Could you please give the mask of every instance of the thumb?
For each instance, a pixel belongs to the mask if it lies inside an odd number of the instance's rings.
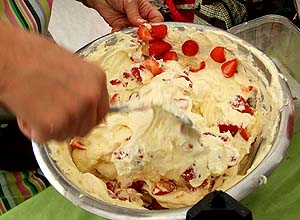
[[[144,19],[143,19],[140,14],[139,9],[139,1],[135,0],[130,0],[132,1],[128,1],[128,3],[125,7],[125,11],[127,15],[128,21],[129,21],[131,25],[136,26],[140,25],[148,21]]]

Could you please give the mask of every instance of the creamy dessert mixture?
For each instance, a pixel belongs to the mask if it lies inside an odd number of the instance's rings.
[[[107,40],[100,43],[96,50],[87,54],[86,59],[98,63],[106,71],[111,105],[133,104],[140,103],[141,109],[125,113],[110,113],[104,122],[96,127],[85,137],[78,137],[58,143],[54,142],[49,143],[52,157],[63,172],[71,181],[84,191],[106,202],[126,207],[145,209],[159,209],[183,207],[194,204],[213,189],[227,189],[244,177],[239,174],[240,162],[249,152],[257,137],[262,136],[264,140],[252,169],[261,161],[270,148],[279,119],[279,114],[282,103],[282,95],[279,89],[278,76],[273,76],[270,83],[255,65],[251,56],[240,51],[236,42],[226,36],[220,31],[201,31],[191,27],[178,28],[162,24],[156,25],[144,24],[131,33],[115,33]],[[194,124],[190,127],[165,109],[185,113]]]

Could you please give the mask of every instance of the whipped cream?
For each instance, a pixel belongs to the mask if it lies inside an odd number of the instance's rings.
[[[200,31],[195,28],[186,27],[184,30],[169,26],[167,35],[163,40],[172,44],[172,50],[177,52],[178,60],[158,61],[163,70],[161,74],[155,76],[143,66],[146,45],[133,34],[117,32],[112,35],[113,41],[109,40],[100,43],[95,51],[87,55],[86,59],[100,65],[107,73],[108,87],[112,105],[143,103],[149,107],[125,113],[112,113],[107,116],[106,122],[95,127],[86,137],[73,139],[80,141],[85,149],[74,149],[69,147],[70,139],[62,143],[49,142],[52,157],[67,176],[83,190],[94,196],[110,203],[133,208],[147,208],[151,202],[144,195],[153,198],[164,208],[176,208],[194,204],[209,192],[215,189],[225,190],[243,178],[238,173],[239,163],[249,151],[252,144],[260,134],[265,140],[259,151],[259,155],[249,172],[264,158],[271,146],[279,120],[280,109],[283,102],[278,77],[275,73],[269,82],[256,65],[251,54],[257,51],[241,51],[238,45],[242,43],[225,35],[222,31]],[[209,54],[216,45],[225,47],[226,60],[238,59],[237,71],[233,77],[225,78],[222,73],[221,64],[214,61]],[[186,39],[193,39],[199,44],[200,49],[196,56],[188,57],[182,53],[181,46]],[[188,126],[169,112],[183,113],[192,121],[193,127]],[[201,60],[206,62],[205,68],[197,72],[191,72],[189,67],[197,65]],[[241,97],[251,105],[252,112],[245,112],[245,105],[239,105]],[[235,132],[227,126],[234,126]]]

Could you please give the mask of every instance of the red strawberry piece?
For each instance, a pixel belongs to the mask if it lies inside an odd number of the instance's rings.
[[[188,40],[184,42],[182,46],[182,51],[184,55],[189,56],[194,56],[198,53],[199,49],[198,43],[196,41],[192,40]]]
[[[207,186],[209,182],[208,183],[208,179],[206,179],[202,182],[201,187],[203,187]]]
[[[203,69],[204,69],[206,64],[205,65],[205,61],[201,61],[198,65],[199,66],[191,67],[189,70],[192,72],[197,72]]]
[[[240,128],[239,131],[240,135],[242,136],[244,140],[248,141],[249,139],[249,135],[248,131],[244,128]]]
[[[75,149],[84,150],[86,149],[85,145],[79,140],[74,140],[68,145],[71,147]]]
[[[118,101],[119,97],[119,96],[116,92],[110,99],[110,104],[112,104],[112,105],[116,103]]]
[[[223,141],[226,142],[230,139],[228,137],[219,135],[218,137]]]
[[[131,75],[129,74],[131,73],[125,72],[123,73],[123,77],[127,79],[130,78]]]
[[[162,74],[162,68],[161,68],[159,63],[153,58],[146,58],[144,61],[144,65],[146,68],[147,69],[155,76],[160,74],[161,72]]]
[[[233,59],[233,60],[228,61],[222,64],[221,69],[224,76],[224,77],[228,78],[232,77],[235,73],[237,69],[238,62],[237,59]]]
[[[142,65],[140,65],[139,68],[140,70],[144,70],[146,68]]]
[[[112,85],[116,85],[121,84],[121,80],[117,79],[113,79],[115,80],[111,80],[110,83]]]
[[[226,61],[225,54],[225,52],[224,47],[218,46],[216,47],[211,51],[210,56],[215,62],[222,63]]]
[[[182,178],[188,181],[193,179],[195,177],[195,173],[193,168],[191,167],[186,170],[184,172],[181,176]]]
[[[116,183],[112,181],[108,181],[107,183],[106,181],[106,185],[107,189],[111,191],[112,192],[114,192],[116,185]]]
[[[157,195],[164,195],[169,193],[175,190],[176,188],[176,186],[174,182],[170,180],[161,180],[157,182],[156,182],[153,187],[152,192],[152,194]]]
[[[131,70],[131,72],[134,77],[135,79],[136,77],[137,82],[141,83],[142,82],[142,78],[140,74],[140,69],[136,67],[133,67]]]
[[[149,54],[150,56],[154,56],[155,58],[159,58],[163,56],[166,52],[170,51],[172,48],[171,44],[170,44],[167,42],[160,40],[158,41],[154,41],[149,44]]]
[[[189,77],[185,76],[179,76],[179,78],[183,78],[187,81],[189,82],[189,87],[192,88],[193,87],[193,83]]]
[[[154,39],[151,34],[150,30],[144,25],[140,25],[138,28],[137,33],[138,38],[141,40],[146,42],[153,41]]]
[[[177,62],[178,58],[177,53],[174,51],[169,51],[165,53],[162,58],[163,58],[163,62],[164,60],[165,62],[169,60],[176,60]]]
[[[129,188],[133,188],[134,189],[138,192],[142,192],[142,189],[145,183],[144,181],[139,180],[137,181],[132,182],[132,183]]]
[[[163,24],[159,24],[161,25],[152,25],[151,29],[151,33],[152,37],[156,40],[162,40],[167,34],[167,26]]]
[[[238,126],[230,124],[224,124],[220,123],[219,125],[218,123],[219,131],[222,133],[226,133],[224,132],[230,131],[231,135],[233,136],[237,133],[239,129]]]
[[[229,104],[231,104],[232,108],[242,113],[247,113],[251,115],[255,114],[254,113],[253,109],[252,108],[249,104],[242,96],[238,95],[236,96],[235,97],[235,98],[229,101]]]
[[[152,199],[151,206],[152,207],[149,209],[155,210],[161,210],[166,209],[160,205],[156,199]]]
[[[241,87],[242,91],[246,93],[248,93],[252,91],[256,91],[256,88],[251,85],[250,85],[246,87]]]

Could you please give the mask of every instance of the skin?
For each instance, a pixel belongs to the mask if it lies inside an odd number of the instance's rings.
[[[146,22],[154,23],[163,21],[163,17],[159,11],[154,7],[150,4],[148,0],[86,0],[86,3],[91,7],[98,11],[99,13],[112,28],[112,32],[117,31],[123,28],[131,26],[137,26],[142,24]]]
[[[37,142],[45,142],[52,139],[61,140],[75,136],[83,136],[87,133],[104,118],[108,110],[108,94],[106,86],[106,77],[104,72],[98,65],[88,62],[58,46],[54,43],[44,37],[10,26],[0,22],[0,57],[1,61],[0,66],[0,104],[15,114],[17,118],[20,129],[27,137]],[[163,20],[161,15],[147,0],[113,0],[109,1],[101,0],[86,0],[87,5],[93,8],[99,12],[112,28],[113,32],[129,26],[136,26],[146,22],[158,22]]]
[[[0,57],[2,61],[0,65],[0,72],[1,76],[0,85],[0,102],[17,116],[18,123],[21,130],[27,137],[39,142],[55,139],[60,140],[73,135],[84,135],[104,117],[108,108],[108,95],[106,87],[106,77],[104,72],[95,64],[87,62],[75,55],[59,47],[55,44],[47,39],[31,33],[2,24],[0,24],[0,30],[1,34],[0,39]]]

